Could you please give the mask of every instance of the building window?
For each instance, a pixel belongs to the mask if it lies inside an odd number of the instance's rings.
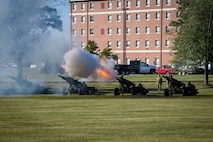
[[[73,24],[76,23],[76,16],[73,16],[72,18],[72,22]]]
[[[166,0],[166,5],[170,5],[171,4],[171,0]]]
[[[129,21],[130,21],[131,15],[129,14],[126,15],[126,20]]]
[[[136,34],[140,34],[140,27],[136,27]]]
[[[121,21],[121,14],[117,14],[117,21]]]
[[[81,3],[81,10],[85,10],[85,3]]]
[[[138,49],[140,46],[140,40],[136,40],[135,45]]]
[[[155,59],[155,65],[159,65],[160,62],[158,57],[156,58]]]
[[[74,12],[77,8],[77,7],[76,3],[73,3],[72,11],[73,10]]]
[[[180,31],[180,26],[177,26],[176,28],[176,32],[179,33]]]
[[[81,16],[81,22],[84,23],[85,23],[85,16]]]
[[[146,20],[150,20],[150,13],[146,13]]]
[[[94,3],[91,2],[90,5],[90,10],[93,10],[94,8]]]
[[[112,15],[108,15],[108,22],[112,22]]]
[[[117,34],[120,35],[121,33],[121,28],[117,28]]]
[[[112,2],[109,1],[108,4],[108,9],[112,9]]]
[[[176,18],[180,18],[180,16],[181,12],[179,11],[177,11],[176,14]]]
[[[155,33],[158,34],[160,33],[160,26],[156,26],[155,29]]]
[[[121,41],[118,40],[116,43],[116,47],[119,48],[121,47]]]
[[[102,27],[101,31],[101,35],[104,35],[104,29]]]
[[[73,45],[73,47],[77,47],[77,44],[74,40]]]
[[[156,0],[156,6],[160,6],[160,0]]]
[[[75,36],[76,36],[77,30],[75,29],[72,30],[72,35]]]
[[[110,41],[109,40],[107,44],[108,48],[111,48],[112,46],[112,42]]]
[[[130,34],[130,27],[127,27],[126,30],[126,34]]]
[[[167,25],[166,28],[166,33],[170,33],[170,26]]]
[[[131,2],[132,1],[128,0],[126,2],[126,7],[129,8],[131,7]]]
[[[165,44],[166,47],[169,47],[170,45],[170,40],[168,39],[166,39]]]
[[[155,39],[155,46],[158,47],[159,47],[160,40],[159,42],[158,38],[156,41]]]
[[[126,47],[130,47],[130,41],[128,41],[130,40],[126,41]]]
[[[140,19],[140,13],[137,13],[136,16],[136,20],[139,21]]]
[[[85,41],[81,41],[81,48],[84,48],[85,46]]]
[[[85,34],[85,29],[81,29],[81,35],[84,36]]]
[[[136,7],[140,7],[140,0],[136,0]]]
[[[108,35],[111,35],[112,33],[112,29],[110,28],[108,28]]]
[[[148,26],[146,26],[145,31],[146,34],[149,34],[150,32],[150,27]]]
[[[105,5],[103,1],[101,4],[101,9],[104,9],[105,7]]]
[[[176,0],[176,3],[179,4],[180,2],[180,0]]]
[[[160,18],[160,12],[156,12],[156,20],[159,20]]]
[[[145,59],[145,63],[148,64],[150,64],[150,60],[147,56]]]
[[[121,1],[117,1],[117,8],[121,8]]]
[[[170,19],[170,12],[167,11],[166,14],[166,19]]]
[[[150,5],[150,0],[146,0],[146,7],[149,7]]]
[[[150,43],[151,42],[147,39],[146,41],[145,39],[145,46],[146,48],[149,47]]]
[[[94,35],[94,29],[90,29],[90,35]]]
[[[92,15],[90,15],[90,22],[94,22],[94,16]]]

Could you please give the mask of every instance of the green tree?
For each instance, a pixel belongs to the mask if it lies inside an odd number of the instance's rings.
[[[119,59],[118,58],[118,57],[115,53],[114,55],[111,48],[105,48],[100,52],[99,56],[101,59],[105,59],[112,58],[115,60]]]
[[[204,64],[205,68],[204,73],[204,84],[208,86],[208,65],[211,61],[212,63],[213,43],[213,0],[181,0],[179,4],[180,4],[178,10],[180,14],[180,18],[176,21],[172,21],[171,25],[176,27],[177,31],[175,40],[174,41],[174,49],[173,47],[175,57],[175,61],[180,61],[191,62],[195,63]]]
[[[101,50],[97,50],[98,48],[97,43],[93,40],[89,40],[85,48],[85,50],[86,50],[92,54],[99,54],[97,53]]]

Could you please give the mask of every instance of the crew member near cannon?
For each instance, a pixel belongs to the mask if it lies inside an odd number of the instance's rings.
[[[163,81],[163,80],[160,74],[158,74],[157,79],[157,91],[160,92],[161,90],[162,85]]]

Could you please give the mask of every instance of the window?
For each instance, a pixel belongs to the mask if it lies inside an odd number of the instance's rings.
[[[147,56],[145,59],[145,63],[148,64],[150,64],[150,60]]]
[[[128,41],[130,40],[126,41],[126,47],[130,47],[130,41]]]
[[[117,8],[121,8],[121,1],[117,1]]]
[[[101,35],[104,35],[104,30],[105,29],[101,28]]]
[[[131,15],[129,14],[125,15],[127,16],[126,19],[127,21],[131,21],[130,20]]]
[[[180,2],[180,0],[176,0],[176,3],[179,4]]]
[[[156,0],[156,6],[160,6],[160,0]]]
[[[101,4],[101,9],[104,9],[105,6],[103,1]]]
[[[117,48],[121,47],[121,41],[118,40],[116,43],[116,47],[119,47]]]
[[[94,16],[92,15],[90,15],[90,22],[94,22]]]
[[[108,4],[108,9],[112,9],[112,2],[109,1]]]
[[[83,3],[81,3],[81,10],[85,10],[85,4]]]
[[[76,23],[76,16],[73,16],[72,19],[72,23]]]
[[[159,47],[159,44],[160,42],[157,38],[155,41],[155,46],[158,47]]]
[[[166,14],[166,19],[170,19],[170,12],[167,11]]]
[[[158,57],[156,57],[155,60],[155,65],[159,65],[160,62]]]
[[[75,36],[76,36],[77,30],[75,29],[72,30],[72,35]]]
[[[171,4],[171,0],[166,0],[166,5],[170,5]]]
[[[136,7],[140,7],[140,0],[136,0]]]
[[[136,34],[140,34],[140,27],[136,27]]]
[[[85,16],[81,16],[81,22],[84,23],[85,23]]]
[[[166,33],[170,33],[170,26],[167,25],[166,28]]]
[[[166,47],[169,47],[170,45],[170,40],[168,39],[166,39],[165,44]]]
[[[91,2],[90,5],[90,10],[93,10],[94,8],[94,3]]]
[[[117,29],[117,34],[120,35],[121,33],[121,28],[119,26]]]
[[[76,3],[73,3],[73,5],[72,9],[75,11],[77,8],[77,7]]]
[[[73,45],[73,47],[77,47],[77,44],[74,40]]]
[[[85,29],[81,29],[81,35],[84,36],[85,34]]]
[[[130,27],[127,27],[126,32],[126,34],[130,34]]]
[[[148,39],[146,40],[145,41],[145,47],[149,47],[150,43]]]
[[[94,35],[94,29],[90,29],[90,35]]]
[[[140,13],[137,13],[136,16],[136,20],[139,21],[140,19]]]
[[[132,1],[128,0],[126,2],[126,7],[129,8],[131,7],[131,2]]]
[[[150,0],[146,0],[146,6],[149,7],[150,5]]]
[[[146,26],[145,31],[146,34],[149,34],[150,32],[150,27],[148,26]]]
[[[180,31],[180,26],[177,26],[176,28],[176,32],[179,33]]]
[[[110,41],[109,40],[107,44],[109,49],[110,48],[112,47],[112,42]]]
[[[176,14],[176,18],[180,18],[180,16],[181,12],[179,11],[177,11]]]
[[[156,20],[159,20],[160,18],[160,12],[156,12]]]
[[[108,22],[111,22],[112,20],[112,15],[108,15]]]
[[[108,28],[108,35],[111,35],[112,33],[112,29],[110,28]]]
[[[155,28],[155,32],[156,34],[160,33],[160,26],[156,26]]]
[[[81,41],[81,48],[84,48],[85,46],[85,41]]]
[[[135,45],[138,49],[140,46],[140,40],[136,40]]]
[[[117,21],[121,21],[121,14],[117,14]]]
[[[150,20],[150,13],[146,13],[146,20]]]

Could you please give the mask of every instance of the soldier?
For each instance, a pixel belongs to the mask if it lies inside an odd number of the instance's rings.
[[[160,92],[161,90],[162,85],[163,81],[163,80],[160,74],[158,74],[157,81],[157,91]]]
[[[168,83],[169,96],[172,96],[172,86],[173,88],[172,84],[173,86],[172,81],[172,77],[173,79],[172,75],[169,75],[170,80],[169,78]]]

